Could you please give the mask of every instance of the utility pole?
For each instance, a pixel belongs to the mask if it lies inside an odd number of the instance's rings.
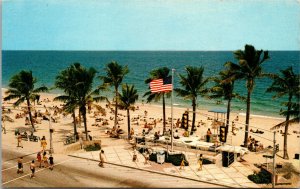
[[[172,69],[172,84],[171,99],[171,150],[173,153],[173,96],[174,80],[174,73],[175,69]]]
[[[276,187],[275,186],[275,173],[276,175],[275,170],[275,164],[276,150],[276,140],[275,135],[276,137],[276,133],[274,130],[273,143],[273,167],[272,182],[272,188]]]

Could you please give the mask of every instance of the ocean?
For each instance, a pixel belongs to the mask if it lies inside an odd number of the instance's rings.
[[[184,67],[188,65],[195,66],[204,66],[204,77],[216,76],[224,67],[224,63],[228,61],[237,62],[234,58],[232,51],[2,51],[2,87],[7,88],[10,78],[15,74],[22,70],[32,70],[34,77],[38,79],[37,87],[43,84],[49,87],[53,87],[56,75],[62,70],[66,68],[73,63],[78,62],[87,67],[93,67],[98,71],[97,75],[104,75],[105,73],[103,69],[108,62],[115,61],[122,65],[128,65],[130,72],[124,79],[124,83],[134,84],[138,91],[139,95],[139,101],[145,100],[142,95],[148,90],[148,86],[144,82],[152,69],[165,66],[171,69],[175,68],[174,87],[180,87],[178,74],[185,74]],[[287,97],[282,99],[272,99],[273,94],[265,92],[267,87],[271,86],[272,80],[265,78],[257,79],[251,100],[251,114],[276,117],[280,117],[279,112],[282,107],[281,103],[286,101]],[[299,73],[300,51],[269,51],[270,59],[263,64],[263,71],[266,73],[279,73],[279,70],[285,69],[289,66],[293,66],[294,72]],[[226,100],[217,105],[216,100],[199,97],[197,100],[198,108],[208,110],[213,108],[226,109],[227,105]],[[246,109],[246,102],[242,102],[237,100],[233,100],[232,105],[232,112],[245,113]],[[246,97],[246,81],[240,81],[235,83],[235,92]],[[191,108],[191,101],[182,99],[175,94],[174,103],[181,107]],[[100,80],[96,78],[94,82],[95,87],[100,84]],[[49,92],[52,93],[62,93],[57,88]],[[103,94],[111,98],[113,91]],[[166,103],[170,104],[169,98]],[[208,86],[212,86],[211,82]],[[158,101],[157,104],[162,104]]]

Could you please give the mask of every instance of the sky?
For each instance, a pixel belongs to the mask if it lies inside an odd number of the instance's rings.
[[[217,50],[232,50],[243,49],[245,44],[253,44],[257,49],[270,50],[300,50],[300,0],[294,0],[100,0],[3,0],[2,5],[2,50],[202,50],[206,51]]]

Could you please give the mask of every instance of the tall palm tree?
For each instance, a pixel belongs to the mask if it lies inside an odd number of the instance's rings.
[[[147,95],[147,103],[149,103],[153,101],[153,100],[156,102],[162,99],[163,107],[163,133],[165,133],[166,129],[166,122],[165,103],[165,97],[169,98],[171,95],[171,93],[169,92],[164,92],[152,93],[150,90],[146,92],[143,97],[146,97]],[[166,67],[160,67],[162,68],[155,69],[150,72],[150,77],[145,80],[145,83],[148,84],[153,80],[156,79],[161,79],[169,77],[170,75],[169,76],[170,69]]]
[[[124,77],[129,71],[127,66],[123,66],[119,64],[115,61],[111,61],[113,62],[108,63],[105,68],[104,70],[106,71],[106,76],[99,76],[100,79],[103,80],[103,84],[104,86],[107,85],[112,86],[114,87],[115,97],[115,116],[114,124],[115,128],[117,124],[117,119],[118,101],[118,94],[119,96],[118,88],[122,82]]]
[[[93,89],[93,81],[96,73],[96,69],[92,68],[87,69],[79,64],[81,63],[75,63],[66,69],[67,75],[61,80],[68,79],[69,81],[62,86],[66,94],[66,95],[59,97],[61,100],[65,99],[65,107],[71,111],[73,115],[73,120],[75,116],[74,112],[76,107],[79,107],[79,110],[83,118],[84,125],[85,131],[86,139],[89,140],[87,127],[86,108],[91,101],[96,102],[100,101],[105,99],[105,97],[99,96],[100,89]]]
[[[179,76],[181,80],[180,79],[180,84],[181,84],[183,88],[178,88],[174,89],[177,93],[180,96],[185,98],[186,99],[190,99],[193,101],[192,102],[193,113],[191,135],[195,129],[196,112],[196,103],[198,95],[203,96],[204,96],[209,93],[209,89],[206,88],[206,85],[209,80],[208,78],[204,78],[203,75],[204,69],[202,66],[200,67],[187,66],[185,69],[187,73],[187,75],[185,76],[181,74]]]
[[[125,109],[127,112],[128,130],[128,139],[130,139],[131,138],[130,133],[130,114],[129,110],[135,110],[135,107],[133,106],[137,100],[138,98],[137,90],[134,87],[134,85],[129,86],[126,82],[126,85],[123,85],[122,88],[122,94],[119,95],[120,103],[121,108]]]
[[[268,52],[268,51],[259,50],[259,51],[255,49],[252,45],[245,45],[245,47],[244,51],[240,50],[235,51],[234,54],[235,58],[239,61],[238,65],[231,62],[227,62],[225,65],[229,67],[232,72],[234,72],[233,76],[226,80],[229,81],[233,79],[236,80],[246,80],[247,94],[247,102],[245,126],[245,131],[244,146],[247,146],[247,141],[249,129],[250,111],[251,99],[251,95],[254,89],[256,79],[261,77],[264,76],[262,65],[266,60],[270,58]]]
[[[234,93],[234,80],[230,80],[229,82],[222,82],[231,76],[232,74],[230,70],[227,69],[220,72],[218,77],[213,77],[212,79],[215,83],[216,85],[211,88],[210,91],[213,94],[208,97],[211,98],[224,98],[224,100],[227,100],[227,109],[226,122],[227,132],[228,130],[230,120],[231,104],[231,100],[234,98],[238,98],[242,100],[244,100],[244,98],[239,95],[240,94]]]
[[[78,106],[77,104],[76,95],[76,91],[74,87],[77,81],[76,80],[74,72],[76,71],[76,67],[75,64],[61,71],[56,77],[55,86],[60,89],[64,90],[65,95],[61,95],[54,98],[54,101],[61,101],[65,103],[64,106],[64,110],[67,112],[72,114],[73,121],[74,127],[74,137],[76,141],[77,126],[76,123],[76,118],[75,111]]]
[[[32,72],[33,71],[26,71],[22,70],[17,74],[13,76],[10,80],[9,87],[9,89],[4,93],[9,95],[4,98],[5,101],[13,99],[19,99],[12,105],[17,106],[18,106],[26,100],[28,112],[32,127],[35,133],[36,130],[34,126],[34,124],[31,112],[31,105],[30,101],[36,99],[36,98],[40,92],[45,92],[49,89],[48,88],[44,86],[38,88],[34,88],[34,86],[37,81],[37,79],[33,77]]]
[[[296,114],[299,118],[299,87],[300,89],[299,82],[300,76],[294,73],[292,67],[288,67],[288,68],[284,70],[280,70],[281,74],[282,75],[275,75],[277,74],[272,75],[273,82],[271,86],[267,89],[267,92],[273,92],[277,93],[273,96],[273,99],[278,98],[280,98],[286,96],[288,97],[288,101],[284,104],[287,108],[287,110],[281,112],[281,115],[285,115],[286,117],[285,123],[284,125],[285,129],[284,138],[284,153],[283,158],[285,159],[289,159],[288,153],[287,150],[287,140],[289,124],[291,113],[292,115],[296,113],[297,113],[297,108],[298,110],[298,115]],[[298,104],[298,105],[293,103],[294,98]],[[296,112],[293,113],[293,111],[296,111]]]

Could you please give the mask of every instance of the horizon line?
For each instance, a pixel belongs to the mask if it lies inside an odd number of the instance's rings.
[[[67,50],[60,50],[54,49],[50,50],[42,49],[3,49],[0,51],[113,51],[117,52],[140,51],[144,51],[153,52],[157,51],[174,52],[194,52],[205,51],[209,52],[220,51],[234,51],[239,50],[241,49],[231,50],[71,50],[73,49]],[[267,51],[300,51],[300,49],[296,50],[266,50],[262,49],[262,50]],[[259,50],[261,49],[257,49],[255,50]]]

